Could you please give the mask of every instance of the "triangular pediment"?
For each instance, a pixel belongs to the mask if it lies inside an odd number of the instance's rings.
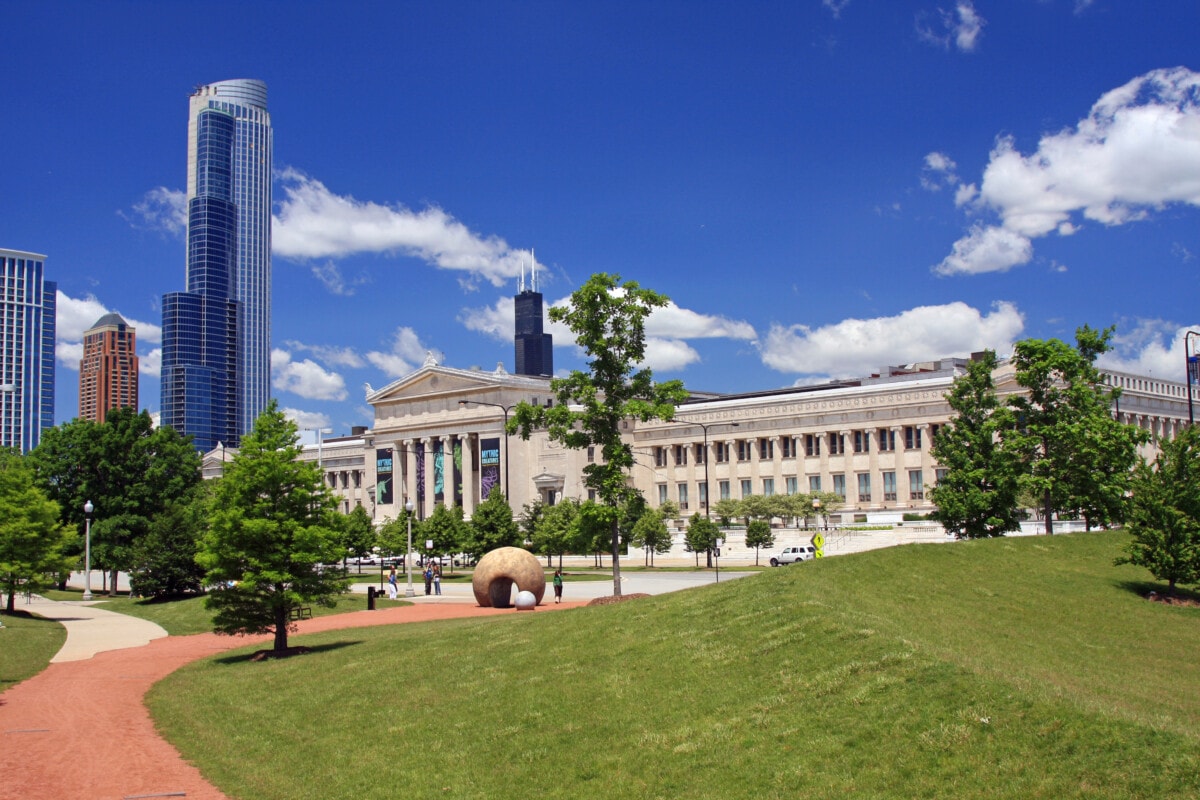
[[[380,389],[367,391],[365,400],[373,406],[398,402],[443,398],[448,396],[469,399],[471,395],[490,390],[498,390],[503,394],[511,393],[514,398],[523,398],[531,394],[549,395],[549,380],[537,377],[514,375],[509,372],[459,369],[438,365],[426,365]]]

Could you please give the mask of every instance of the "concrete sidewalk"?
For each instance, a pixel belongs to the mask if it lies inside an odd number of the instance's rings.
[[[144,646],[152,640],[167,637],[168,633],[159,625],[139,618],[94,607],[93,602],[71,601],[56,602],[34,594],[23,610],[60,622],[67,630],[67,639],[60,651],[51,659],[51,663],[74,661],[88,659],[101,652]]]

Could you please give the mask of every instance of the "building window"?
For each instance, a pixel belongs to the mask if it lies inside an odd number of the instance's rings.
[[[853,432],[853,447],[855,453],[865,453],[869,452],[869,431],[858,430]]]
[[[595,457],[595,450],[594,446],[589,446],[587,449],[587,459],[588,463],[594,463]]]
[[[832,474],[833,486],[833,493],[839,497],[843,503],[845,502],[846,494],[846,489],[845,474]]]
[[[947,469],[943,468],[937,468],[935,471],[935,485],[942,483],[945,479],[947,475]]]
[[[817,493],[821,491],[821,476],[817,475],[809,476],[809,493]]]
[[[700,508],[707,508],[708,505],[707,486],[704,482],[698,485],[698,491],[700,502]]]
[[[904,427],[905,447],[910,450],[916,449],[920,449],[922,445],[921,438],[921,429],[917,426],[908,426]]]
[[[884,497],[884,501],[894,501],[897,499],[896,478],[896,473],[891,471],[882,473]]]
[[[924,500],[924,486],[922,472],[921,470],[909,470],[910,495],[910,499],[917,500]]]
[[[730,482],[727,480],[721,480],[719,483],[719,500],[730,500]]]
[[[752,482],[748,479],[744,479],[740,481],[741,496],[744,498],[752,495]]]
[[[858,491],[858,500],[861,502],[871,502],[871,496],[870,473],[861,473],[857,475]]]
[[[797,493],[798,489],[798,479],[795,477],[786,477],[786,493],[789,495],[793,495]]]
[[[763,496],[774,496],[774,478],[763,478]]]
[[[751,457],[752,446],[750,441],[746,440],[737,440],[738,454],[738,461],[749,461]]]
[[[667,464],[667,453],[665,447],[654,447],[655,463],[655,467],[665,467]]]
[[[931,424],[929,427],[929,438],[931,445],[936,443],[936,438],[939,431],[942,425],[936,424]]]
[[[816,457],[820,455],[820,436],[815,434],[807,434],[805,437],[805,450],[806,456],[812,457]]]
[[[729,461],[728,445],[724,442],[714,442],[715,458],[717,463],[725,463]]]
[[[894,430],[886,428],[878,428],[879,448],[880,452],[889,451],[895,451],[896,447],[895,434]]]
[[[660,506],[667,502],[668,498],[668,488],[666,484],[658,484],[658,502]]]
[[[695,445],[695,463],[700,464],[707,464],[707,456],[704,445],[699,443]]]
[[[593,489],[588,489],[588,500],[594,502],[596,501],[596,491]]]
[[[677,490],[678,502],[681,510],[688,510],[688,485],[685,483],[679,483],[677,486]]]
[[[759,438],[759,459],[765,461],[773,460],[774,456],[774,440],[771,438]]]
[[[676,445],[674,448],[674,459],[676,465],[686,465],[687,461],[687,456],[689,447],[686,445]]]
[[[845,447],[844,436],[839,433],[831,433],[829,436],[829,455],[840,455],[845,453]]]

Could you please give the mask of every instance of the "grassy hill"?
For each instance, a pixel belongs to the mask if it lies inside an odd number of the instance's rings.
[[[1012,797],[1200,797],[1200,610],[1164,606],[1143,600],[1145,571],[1112,565],[1125,536],[1104,533],[897,548],[814,562],[687,592],[603,607],[296,637],[319,651],[303,658],[252,664],[235,655],[194,664],[157,685],[150,696],[151,711],[170,739],[229,795],[244,798],[577,798]]]

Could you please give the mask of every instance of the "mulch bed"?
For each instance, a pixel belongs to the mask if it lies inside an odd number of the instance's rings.
[[[1169,605],[1189,607],[1200,607],[1200,601],[1194,598],[1164,595],[1155,592],[1151,592],[1146,596],[1149,601]]]
[[[591,606],[596,605],[606,605],[615,604],[620,602],[642,598],[651,597],[646,593],[634,593],[618,596],[614,595],[599,597],[591,600],[587,605]]]

